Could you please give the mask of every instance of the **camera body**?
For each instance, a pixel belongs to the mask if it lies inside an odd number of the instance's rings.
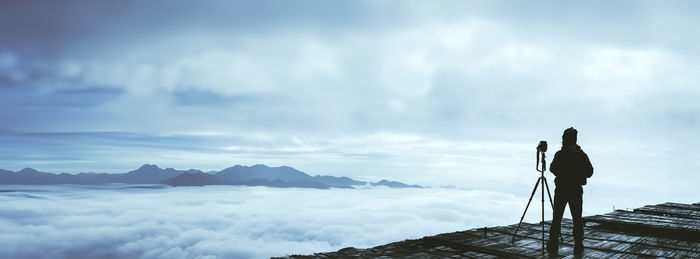
[[[546,171],[545,153],[547,150],[547,142],[543,140],[541,141],[540,141],[537,147],[536,166],[536,168],[538,172],[542,172]],[[540,154],[541,156],[541,161],[540,158]],[[541,169],[540,166],[540,162],[541,164]]]
[[[544,141],[540,141],[537,147],[537,151],[540,152],[546,152],[547,150],[547,142],[543,140]]]

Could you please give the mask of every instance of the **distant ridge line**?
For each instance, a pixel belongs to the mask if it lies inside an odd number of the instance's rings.
[[[70,174],[64,173],[58,174],[43,172],[30,168],[25,168],[16,172],[0,169],[0,184],[80,184],[87,185],[115,183],[138,184],[164,184],[172,186],[234,185],[275,187],[284,188],[313,188],[318,189],[341,188],[356,188],[353,186],[384,186],[392,188],[424,188],[419,185],[411,185],[383,179],[375,183],[355,180],[348,177],[339,177],[324,175],[311,176],[294,168],[287,166],[271,167],[261,164],[250,166],[237,165],[218,171],[206,173],[197,169],[179,170],[172,168],[161,168],[154,164],[145,164],[137,169],[124,173],[111,174],[103,173],[86,173]]]

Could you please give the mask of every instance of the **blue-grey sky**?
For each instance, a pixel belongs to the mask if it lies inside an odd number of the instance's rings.
[[[665,1],[512,2],[500,1],[126,1],[2,1],[0,14],[0,168],[15,170],[28,167],[54,172],[124,172],[149,162],[165,167],[217,170],[236,164],[288,165],[313,174],[345,175],[368,180],[387,178],[415,183],[487,186],[498,179],[533,180],[534,148],[539,140],[549,140],[552,152],[559,147],[561,132],[570,125],[579,129],[579,141],[594,163],[598,179],[636,179],[640,185],[670,180],[671,189],[698,179],[698,143],[700,48],[698,3]]]

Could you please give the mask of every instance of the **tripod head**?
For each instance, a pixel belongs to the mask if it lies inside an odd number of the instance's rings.
[[[545,152],[547,151],[547,142],[543,140],[544,141],[540,141],[537,147],[536,164],[536,170],[539,172],[544,173],[546,170]],[[540,153],[541,155],[541,161],[540,158]],[[540,164],[541,162],[541,166],[540,168]]]

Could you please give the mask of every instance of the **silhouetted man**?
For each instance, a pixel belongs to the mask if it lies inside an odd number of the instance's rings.
[[[554,253],[558,251],[558,239],[560,232],[560,228],[563,212],[568,202],[574,225],[573,232],[575,241],[574,252],[580,254],[583,250],[582,196],[583,192],[582,185],[586,184],[588,178],[592,176],[593,172],[593,168],[587,155],[577,144],[577,130],[572,127],[565,130],[562,137],[562,149],[556,153],[550,166],[550,170],[556,177],[554,181],[556,185],[554,203],[553,216],[547,248],[548,251]]]

